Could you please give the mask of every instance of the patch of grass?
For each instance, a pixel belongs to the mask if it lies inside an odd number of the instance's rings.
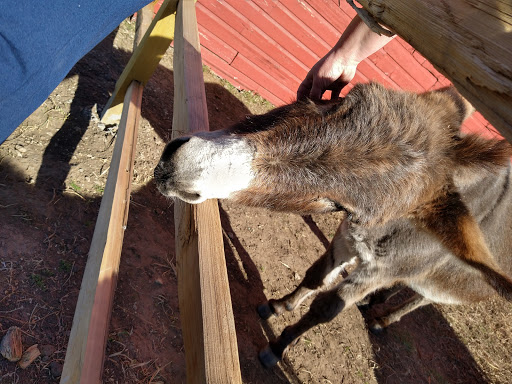
[[[82,190],[82,188],[73,181],[72,182],[71,180],[69,185],[71,189],[72,189],[76,192],[78,192]]]
[[[104,193],[104,187],[99,185],[96,185],[95,184],[94,189],[97,193],[102,194]]]
[[[130,336],[130,332],[129,332],[125,330],[122,330],[117,332],[117,336],[122,337],[126,337]]]
[[[37,272],[38,273],[33,273],[29,276],[31,281],[34,285],[42,290],[46,290],[46,279],[55,275],[54,272],[48,269],[44,269]]]
[[[44,269],[42,270],[41,270],[40,274],[44,277],[51,277],[55,275],[56,274],[52,271],[48,269]]]
[[[59,270],[64,271],[62,272],[68,273],[71,271],[72,265],[69,261],[61,259],[60,261],[59,259]]]
[[[33,284],[37,286],[38,288],[42,289],[46,289],[46,286],[44,282],[44,278],[43,276],[39,274],[34,273],[32,274],[31,274],[30,278]]]

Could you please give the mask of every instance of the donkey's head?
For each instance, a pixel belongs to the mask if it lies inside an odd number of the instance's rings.
[[[314,213],[345,210],[363,225],[382,222],[394,217],[409,214],[422,204],[432,200],[452,179],[459,165],[467,167],[495,162],[502,164],[506,156],[483,156],[482,150],[488,154],[495,150],[498,140],[491,143],[461,136],[458,131],[461,123],[471,112],[467,103],[451,89],[417,95],[417,94],[388,90],[377,84],[359,84],[346,97],[335,102],[317,103],[302,101],[276,109],[264,115],[248,117],[230,129],[175,140],[168,144],[155,171],[155,179],[159,190],[166,196],[177,197],[190,203],[198,203],[209,198],[229,198],[244,204],[300,213]]]

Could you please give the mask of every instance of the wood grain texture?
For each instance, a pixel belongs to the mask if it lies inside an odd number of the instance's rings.
[[[135,80],[128,86],[122,105],[122,114],[104,193],[102,199],[79,295],[61,377],[61,384],[82,383],[101,383],[105,350],[115,289],[117,282],[124,232],[127,223],[136,146],[137,134],[141,113],[143,85]],[[134,39],[134,48],[141,41],[148,27],[154,5],[150,4],[139,12]]]
[[[108,177],[100,207],[76,308],[66,354],[61,380],[61,384],[76,383],[100,383],[103,365],[105,345],[107,336],[113,297],[117,279],[124,231],[127,223],[136,139],[140,115],[140,108],[143,88],[141,84],[133,82],[126,93],[124,104],[126,105],[120,122]]]
[[[176,236],[176,253],[178,273],[178,289],[180,312],[186,359],[187,383],[242,383],[241,378],[235,329],[224,253],[222,232],[217,201],[210,200],[198,205],[190,205],[177,200],[174,209]],[[202,71],[202,66],[194,4],[194,0],[182,0],[178,6],[174,47],[174,74],[175,92],[173,119],[173,137],[208,130],[208,118]]]
[[[165,0],[143,36],[118,80],[112,94],[103,110],[101,118],[102,122],[109,124],[116,123],[120,119],[122,108],[122,104],[126,90],[133,80],[145,85],[157,67],[161,59],[170,45],[174,37],[174,27],[176,7],[178,0]]]
[[[498,1],[492,2],[477,0],[453,0],[440,2],[436,0],[359,0],[360,4],[366,9],[380,22],[394,31],[421,53],[443,74],[452,81],[462,95],[467,98],[482,115],[492,123],[508,141],[512,142],[512,9],[510,3]]]

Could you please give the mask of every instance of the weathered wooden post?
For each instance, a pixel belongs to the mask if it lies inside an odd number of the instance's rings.
[[[103,195],[77,303],[60,382],[64,384],[87,383],[101,383],[105,350],[109,327],[114,293],[116,286],[122,246],[128,215],[137,133],[139,123],[143,86],[139,80],[144,81],[144,76],[137,74],[123,77],[129,80],[121,93],[116,93],[111,100],[116,100],[115,106],[122,112],[106,185]],[[150,4],[143,12],[139,12],[139,24],[154,13]],[[140,28],[135,37],[135,42],[147,40],[144,28]],[[154,30],[155,21],[149,28],[150,32]],[[143,47],[139,45],[135,52],[140,51]],[[168,39],[165,49],[170,44]]]
[[[176,236],[176,249],[180,314],[185,347],[187,379],[187,383],[207,383],[212,384],[241,383],[238,352],[224,252],[222,232],[217,201],[210,200],[198,205],[190,205],[177,200],[174,209]],[[208,130],[208,118],[194,0],[181,0],[178,5],[174,46],[174,85],[173,137]]]
[[[512,7],[510,2],[502,1],[491,2],[468,0],[452,0],[445,2],[434,0],[357,0],[360,4],[380,22],[387,26],[399,35],[417,50],[454,84],[461,94],[469,100],[474,106],[508,141],[512,143]]]

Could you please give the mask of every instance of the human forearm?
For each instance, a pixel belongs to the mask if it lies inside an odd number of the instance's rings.
[[[342,59],[345,61],[358,63],[382,48],[384,46],[394,38],[381,35],[379,35],[371,30],[358,16],[355,16],[342,35],[339,40],[330,52],[337,58]]]
[[[359,63],[367,57],[374,53],[388,43],[393,38],[374,33],[357,15],[351,22],[334,47],[321,59],[314,65],[300,85],[296,95],[298,99],[308,97],[312,99],[320,99],[326,90],[332,90],[331,98],[337,98],[342,90],[353,78],[356,72],[356,68]]]

